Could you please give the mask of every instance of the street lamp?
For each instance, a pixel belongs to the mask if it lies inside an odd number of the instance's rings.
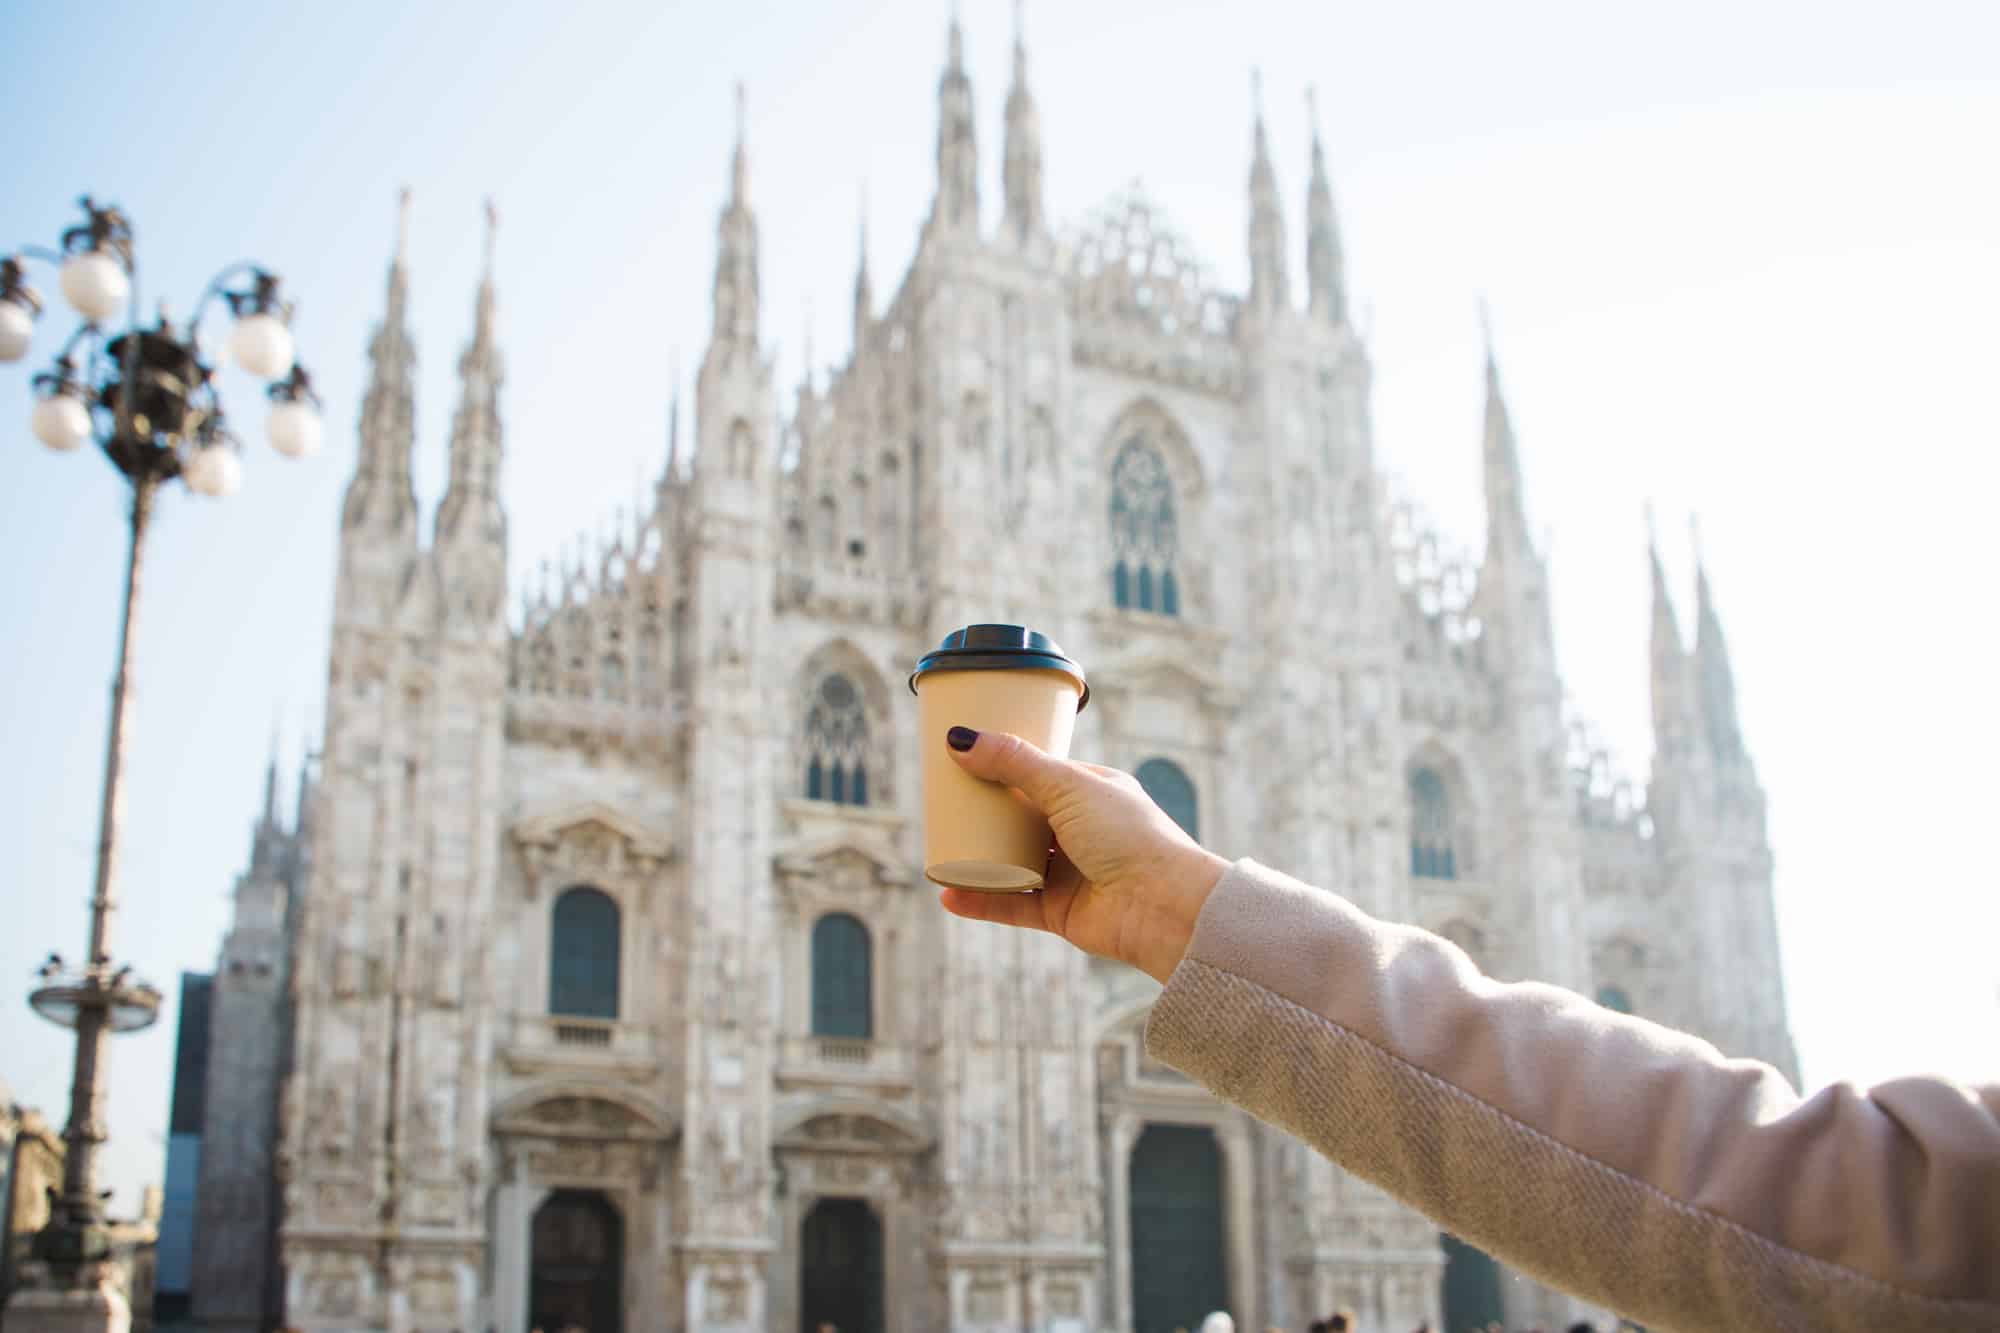
[[[318,403],[306,371],[295,362],[288,305],[275,275],[249,264],[233,265],[208,283],[184,331],[170,324],[163,309],[152,327],[139,327],[133,228],[117,207],[101,207],[84,197],[84,222],[63,232],[60,251],[31,246],[0,260],[0,363],[25,357],[44,303],[28,282],[24,260],[45,261],[58,269],[58,289],[84,322],[61,346],[50,370],[35,376],[31,430],[50,449],[65,453],[93,440],[132,487],[118,664],[114,675],[88,950],[75,967],[51,953],[28,1000],[37,1014],[76,1033],[63,1186],[37,1250],[66,1286],[95,1286],[112,1248],[96,1174],[97,1151],[107,1137],[104,1116],[107,1037],[144,1028],[157,1019],[161,993],[111,958],[110,929],[124,799],[123,778],[130,723],[135,620],[144,539],[159,486],[177,477],[198,494],[223,498],[241,485],[240,455],[200,342],[200,321],[217,300],[227,305],[235,318],[228,351],[245,370],[268,382],[270,440],[280,453],[294,457],[312,453],[319,443]],[[124,330],[108,327],[123,309],[128,313]]]

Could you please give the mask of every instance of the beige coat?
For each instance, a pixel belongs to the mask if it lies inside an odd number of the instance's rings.
[[[1662,1330],[2000,1330],[2000,1087],[1970,1087],[1938,1078],[1908,1078],[1864,1090],[1837,1084],[1803,1100],[1773,1068],[1724,1056],[1702,1040],[1601,1008],[1555,986],[1494,983],[1442,938],[1373,920],[1342,899],[1245,860],[1225,873],[1202,911],[1191,945],[1148,1021],[1148,1051],[1372,1181],[1517,1270]]]

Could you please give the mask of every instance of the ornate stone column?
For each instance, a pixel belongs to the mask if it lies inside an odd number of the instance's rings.
[[[1255,1254],[1254,1159],[1248,1127],[1239,1120],[1218,1127],[1215,1132],[1224,1161],[1227,1217],[1229,1283],[1236,1322],[1242,1329],[1261,1327],[1261,1298]]]
[[[1106,1232],[1109,1237],[1112,1323],[1118,1333],[1130,1333],[1133,1322],[1129,1184],[1130,1156],[1143,1127],[1137,1115],[1123,1112],[1111,1120],[1106,1131],[1105,1147],[1107,1202]]]
[[[529,1312],[527,1308],[530,1261],[530,1233],[533,1214],[547,1192],[522,1178],[520,1156],[522,1151],[514,1142],[503,1145],[502,1183],[497,1187],[494,1214],[495,1232],[489,1240],[493,1248],[493,1302],[498,1328],[517,1329],[528,1327]]]

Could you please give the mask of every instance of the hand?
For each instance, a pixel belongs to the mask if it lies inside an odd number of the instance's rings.
[[[1055,758],[1015,735],[952,729],[951,740],[975,737],[967,751],[951,747],[955,759],[973,776],[1013,787],[1048,817],[1057,843],[1042,890],[1024,894],[993,894],[957,888],[944,889],[940,901],[946,910],[963,917],[1049,931],[1088,953],[1136,966],[1164,984],[1185,953],[1202,906],[1229,863],[1199,846],[1149,797],[1134,777],[1116,769]]]

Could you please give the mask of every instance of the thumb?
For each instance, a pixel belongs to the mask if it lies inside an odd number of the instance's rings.
[[[967,727],[952,727],[947,735],[947,745],[960,766],[975,777],[1016,788],[1044,810],[1057,792],[1066,764],[1019,736],[1003,732],[977,732]]]

